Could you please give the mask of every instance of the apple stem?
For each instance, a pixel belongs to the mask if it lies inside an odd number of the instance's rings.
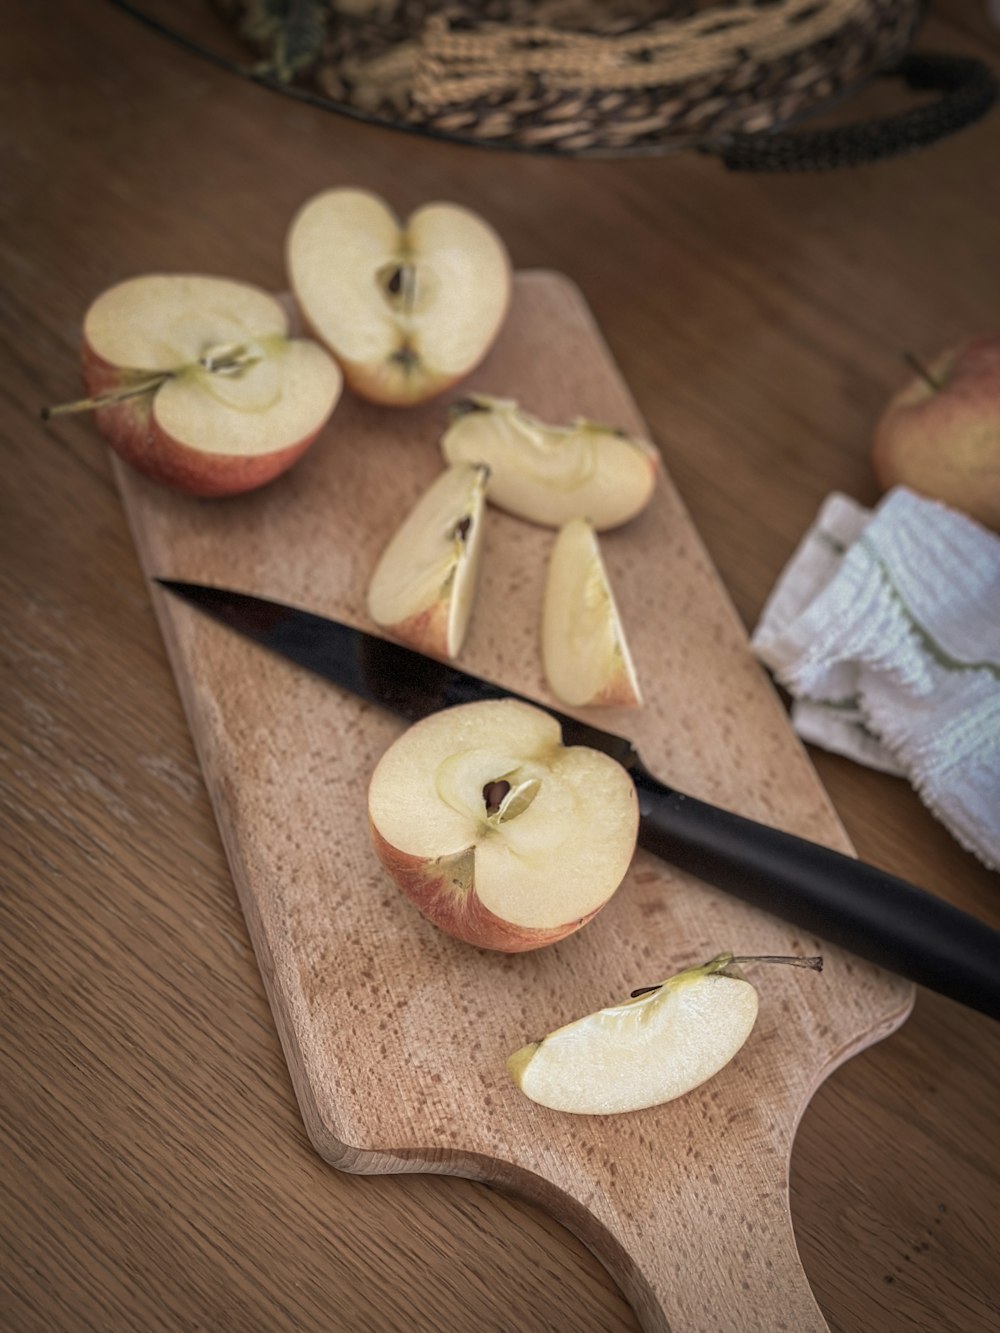
[[[98,396],[52,407],[44,407],[41,412],[42,419],[47,420],[57,416],[99,409],[104,406],[113,405],[154,391],[172,377],[173,372],[164,372],[148,379]]]
[[[782,964],[810,969],[818,972],[823,970],[823,960],[822,956],[805,957],[801,956],[747,956],[739,957],[735,956],[730,960],[730,964],[751,964],[755,963]]]
[[[941,391],[942,386],[930,373],[924,365],[912,352],[904,351],[902,355],[904,360],[924,381],[934,392]]]
[[[818,972],[823,970],[823,956],[776,956],[772,955],[752,956],[734,956],[727,953],[719,956],[706,965],[706,969],[710,969],[717,975],[729,975],[726,969],[734,965],[762,963],[769,964],[783,964],[813,970]],[[630,991],[630,999],[660,990],[664,982],[654,985],[641,987]]]
[[[451,404],[448,410],[450,420],[456,420],[463,416],[479,412],[487,412],[491,410],[485,405],[470,397],[457,400]]]

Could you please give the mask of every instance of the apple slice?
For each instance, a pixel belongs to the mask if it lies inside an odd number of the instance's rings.
[[[584,926],[610,898],[626,874],[637,841],[638,809],[634,785],[626,770],[607,755],[585,747],[563,747],[559,724],[550,713],[516,699],[463,704],[431,715],[409,728],[382,756],[370,781],[368,811],[374,849],[389,875],[428,919],[446,932],[472,945],[505,952],[528,951],[554,942]]]
[[[636,516],[651,500],[659,467],[659,453],[651,443],[615,429],[581,419],[569,426],[547,425],[520,408],[515,401],[477,394],[453,404],[451,425],[442,439],[442,450],[448,462],[486,462],[491,472],[488,500],[512,514],[542,525],[559,527],[574,517],[586,517],[597,531],[615,527]]]
[[[759,962],[782,963],[822,970],[822,958],[736,958],[728,951],[700,966],[683,971],[660,985],[634,993],[632,998],[568,1024],[515,1052],[507,1062],[507,1071],[517,1087],[532,1100],[552,1109],[581,1114],[606,1114],[636,1110],[667,1102],[692,1090],[722,1069],[745,1044],[758,1014],[758,992],[741,974],[738,965]]]
[[[364,190],[342,188],[325,191],[304,204],[292,222],[286,246],[291,285],[308,325],[338,358],[349,386],[360,396],[380,404],[407,405],[422,402],[443,392],[475,367],[493,344],[508,310],[511,292],[511,267],[505,246],[492,228],[472,211],[452,203],[431,203],[420,208],[402,224],[382,199]]]
[[[90,398],[47,413],[94,409],[100,431],[120,456],[156,481],[197,496],[233,495],[264,485],[292,466],[315,439],[338,402],[343,378],[333,359],[317,342],[289,337],[287,315],[278,300],[249,284],[207,276],[151,274],[126,280],[101,294],[87,310],[83,328],[83,373]]]
[[[426,654],[454,659],[462,647],[472,609],[482,546],[483,516],[487,469],[467,464],[445,469],[422,495],[387,545],[370,580],[367,606],[372,619],[398,639]]]
[[[564,525],[557,536],[550,557],[545,588],[542,619],[542,656],[546,679],[557,698],[571,706],[639,707],[642,699],[637,677],[596,535],[587,520],[577,517]]]

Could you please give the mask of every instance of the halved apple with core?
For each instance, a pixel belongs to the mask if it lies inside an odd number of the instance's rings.
[[[552,690],[561,701],[572,706],[602,706],[637,707],[642,701],[636,673],[596,535],[587,520],[577,518],[562,526],[550,555],[545,588],[542,619],[542,652],[545,675]]]
[[[418,500],[384,550],[368,587],[368,608],[371,618],[395,637],[422,652],[451,659],[461,650],[472,609],[482,546],[484,500],[487,472],[482,466],[462,465],[444,470]]]
[[[99,296],[86,312],[83,329],[83,372],[90,399],[48,413],[94,408],[101,433],[126,461],[159,482],[198,496],[232,495],[262,486],[293,465],[318,435],[338,401],[343,379],[335,362],[316,341],[289,338],[288,317],[278,300],[249,284],[207,276],[154,274],[127,279]]]
[[[431,203],[420,208],[403,224],[382,199],[364,190],[343,188],[325,191],[304,204],[292,222],[286,246],[291,285],[308,325],[338,358],[349,386],[360,396],[380,404],[410,405],[435,397],[471,371],[488,352],[507,314],[511,291],[511,268],[506,249],[495,231],[471,210],[450,203]]]
[[[682,972],[658,986],[643,989],[624,1002],[581,1018],[516,1051],[506,1063],[510,1078],[527,1097],[551,1109],[582,1114],[605,1114],[636,1110],[666,1102],[687,1093],[720,1071],[744,1045],[756,1021],[759,1003],[756,988],[743,977],[738,964],[781,963],[821,970],[822,958],[772,957],[736,958],[728,951],[700,966]]]
[[[389,875],[429,920],[448,933],[472,945],[505,952],[521,952],[548,945],[581,928],[610,899],[627,872],[637,839],[638,809],[634,784],[624,768],[606,755],[586,747],[564,747],[558,722],[546,711],[512,698],[461,705],[430,715],[407,730],[382,756],[369,783],[368,810],[374,849]]]
[[[573,517],[586,517],[597,531],[617,526],[636,516],[651,501],[659,465],[659,453],[651,443],[612,428],[581,419],[570,426],[548,425],[521,409],[515,401],[475,394],[452,405],[451,424],[442,440],[442,450],[448,462],[479,461],[491,467],[489,500],[512,514],[539,524],[558,527]]]

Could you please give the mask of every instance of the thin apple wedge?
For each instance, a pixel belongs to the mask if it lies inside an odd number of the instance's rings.
[[[688,969],[657,986],[634,993],[632,998],[568,1024],[515,1052],[506,1063],[511,1080],[528,1098],[551,1109],[578,1114],[604,1114],[634,1111],[667,1102],[687,1093],[719,1072],[744,1045],[755,1023],[759,1004],[756,988],[743,977],[738,964],[785,963],[821,971],[822,958],[736,958],[728,951],[700,966]]]
[[[373,573],[368,590],[368,608],[371,619],[401,641],[422,652],[448,659],[458,656],[467,631],[477,583],[482,539],[487,470],[480,466],[462,465],[445,469],[418,500],[388,543]]]
[[[545,586],[542,619],[542,653],[545,675],[554,694],[564,703],[573,706],[639,707],[642,698],[637,676],[595,532],[587,521],[577,517],[562,526],[551,551]]]
[[[291,286],[308,325],[341,363],[347,383],[361,397],[386,405],[411,405],[435,397],[470,372],[488,352],[506,316],[511,296],[511,266],[505,247],[495,231],[481,218],[464,207],[447,203],[427,203],[402,223],[382,199],[364,190],[330,189],[305,202],[293,220],[286,245]]]
[[[264,485],[292,466],[311,444],[329,418],[341,392],[342,378],[336,363],[316,341],[289,337],[288,316],[276,298],[248,284],[208,276],[152,274],[128,279],[98,296],[86,313],[83,330],[83,371],[89,398],[49,412],[49,417],[73,410],[94,409],[99,430],[124,460],[157,481],[196,496],[234,495]]]
[[[593,918],[618,888],[631,862],[637,838],[638,811],[635,787],[625,768],[606,755],[586,747],[564,747],[558,721],[546,711],[512,698],[461,705],[431,715],[407,729],[379,760],[369,785],[368,812],[374,850],[391,878],[430,921],[449,934],[472,945],[505,952],[521,952],[549,945],[577,930]]]
[[[518,517],[546,526],[559,527],[572,518],[585,517],[597,531],[621,525],[640,513],[652,498],[659,467],[659,453],[649,441],[582,419],[569,426],[548,425],[525,411],[515,401],[474,394],[452,406],[451,423],[442,440],[442,450],[447,462],[483,462],[491,468],[488,500]]]

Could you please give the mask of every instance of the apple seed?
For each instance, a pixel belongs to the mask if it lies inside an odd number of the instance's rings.
[[[395,310],[407,313],[411,312],[415,304],[416,292],[416,267],[411,263],[391,263],[378,270],[377,279],[387,301]]]
[[[495,816],[496,824],[500,824],[513,819],[524,813],[533,802],[541,788],[541,781],[537,778],[530,778],[520,783],[504,795]]]
[[[229,344],[207,349],[198,359],[197,363],[200,368],[209,372],[227,375],[237,375],[259,363],[262,358],[257,355],[252,355],[246,345]]]
[[[483,797],[486,807],[487,815],[492,816],[498,813],[503,799],[511,789],[511,785],[508,781],[500,779],[487,783],[483,789]]]

